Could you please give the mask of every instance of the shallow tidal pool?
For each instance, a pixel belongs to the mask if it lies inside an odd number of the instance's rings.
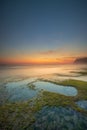
[[[81,108],[87,110],[87,100],[83,100],[76,102],[77,105]]]
[[[84,70],[83,67],[75,66],[54,66],[46,67],[48,66],[42,67],[34,67],[30,66],[26,67],[22,67],[18,66],[20,67],[10,67],[5,69],[3,66],[0,71],[0,124],[1,130],[25,130],[23,129],[30,130],[82,130],[87,130],[87,75],[84,75],[82,72],[87,70]],[[78,71],[79,73],[76,72]]]
[[[67,96],[76,96],[78,92],[76,88],[70,86],[66,86],[58,85],[48,82],[43,81],[39,81],[37,80],[36,82],[36,79],[30,78],[31,79],[27,79],[22,81],[12,82],[8,82],[5,86],[4,90],[3,91],[4,94],[4,91],[7,98],[7,101],[11,102],[26,101],[32,98],[37,96],[41,89],[42,90],[52,92],[60,94]],[[34,86],[34,90],[33,88],[28,86],[30,84]]]
[[[36,88],[41,90],[42,89],[46,91],[53,92],[65,95],[66,96],[76,96],[78,92],[76,88],[70,86],[66,87],[68,86],[57,85],[49,82],[40,81],[38,81],[33,84],[37,87]]]
[[[17,101],[25,101],[37,95],[37,91],[33,90],[28,87],[27,88],[27,84],[34,81],[36,79],[29,78],[31,79],[27,79],[22,81],[14,82],[10,82],[6,84],[6,89],[8,97],[8,101],[16,102]]]

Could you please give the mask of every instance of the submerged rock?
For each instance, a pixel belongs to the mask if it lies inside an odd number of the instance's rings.
[[[87,110],[87,101],[85,100],[80,101],[76,102],[76,103],[79,107],[84,109]]]
[[[43,109],[39,111],[36,115],[36,122],[33,124],[32,129],[37,130],[87,130],[87,117],[82,115],[82,114],[68,107],[67,108],[61,107],[44,107]]]

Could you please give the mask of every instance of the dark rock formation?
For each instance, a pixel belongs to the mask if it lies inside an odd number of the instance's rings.
[[[82,57],[84,58],[77,58],[74,62],[74,63],[79,64],[87,64],[87,57]]]

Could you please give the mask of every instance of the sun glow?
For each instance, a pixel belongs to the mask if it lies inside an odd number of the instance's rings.
[[[72,63],[74,59],[72,58],[40,58],[42,57],[38,58],[40,57],[32,58],[24,57],[26,58],[19,57],[21,58],[15,58],[1,59],[0,62],[2,64],[38,64],[36,65],[41,64],[67,64]]]

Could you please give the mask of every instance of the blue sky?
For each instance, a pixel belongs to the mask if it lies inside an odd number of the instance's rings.
[[[53,50],[59,49],[63,50],[65,47],[66,52],[69,51],[76,51],[79,53],[75,56],[79,56],[79,54],[80,50],[82,54],[85,50],[85,54],[86,52],[87,44],[87,1],[85,0],[7,0],[0,0],[1,16],[0,29],[1,27],[0,36],[1,37],[0,44],[1,48],[0,52],[2,57],[4,58],[9,57],[13,55],[15,55],[15,53],[24,54],[30,55],[30,53]],[[83,56],[87,54],[81,55]]]

